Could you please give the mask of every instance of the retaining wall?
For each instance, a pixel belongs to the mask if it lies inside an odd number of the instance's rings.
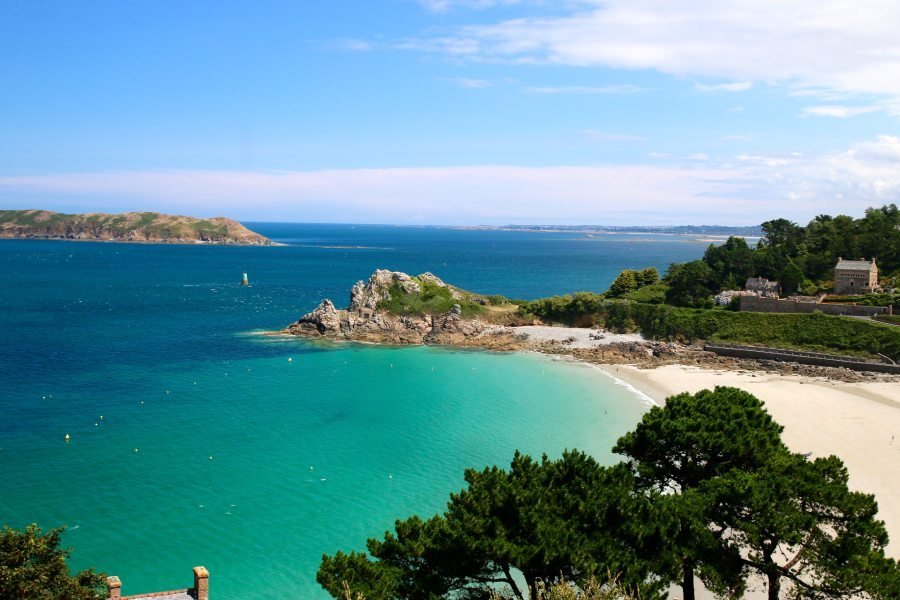
[[[760,360],[764,359],[822,366],[835,367],[841,367],[863,371],[872,371],[896,374],[900,374],[900,365],[872,361],[844,356],[782,349],[714,343],[706,343],[704,349],[720,355]]]
[[[869,317],[881,314],[891,314],[891,307],[884,307],[803,302],[786,299],[763,298],[755,296],[741,296],[739,302],[740,311],[778,313],[811,313],[817,311],[830,315],[861,316]]]

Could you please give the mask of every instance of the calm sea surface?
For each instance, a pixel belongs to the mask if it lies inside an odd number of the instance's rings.
[[[258,331],[282,328],[328,296],[345,307],[350,285],[379,267],[415,273],[430,271],[463,288],[527,299],[581,290],[604,291],[619,270],[699,258],[705,244],[672,237],[614,235],[592,238],[571,234],[260,223],[250,227],[287,245],[269,248],[144,245],[0,240],[0,523],[20,527],[34,521],[47,528],[66,523],[75,568],[93,566],[122,578],[126,595],[190,585],[193,565],[209,567],[213,594],[220,600],[268,598],[274,585],[282,598],[323,598],[314,576],[322,553],[363,548],[366,537],[381,535],[398,518],[441,511],[451,491],[461,489],[463,468],[508,463],[515,449],[537,455],[577,447],[608,463],[615,460],[608,450],[618,436],[632,428],[647,407],[640,397],[593,368],[532,355],[326,344],[259,336]],[[249,273],[251,288],[239,287],[241,272]]]

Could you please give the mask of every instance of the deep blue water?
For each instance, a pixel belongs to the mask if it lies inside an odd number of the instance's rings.
[[[265,338],[253,332],[282,328],[328,296],[344,307],[352,283],[378,268],[433,273],[465,289],[527,299],[582,290],[603,291],[622,268],[666,267],[667,263],[700,257],[706,245],[679,238],[623,235],[591,238],[570,234],[361,226],[259,224],[249,227],[287,245],[269,248],[145,245],[23,240],[0,240],[0,523],[20,527],[35,520],[45,527],[68,523],[66,542],[74,547],[73,566],[93,566],[122,577],[128,594],[189,585],[191,566],[206,564],[217,598],[262,598],[261,581],[277,582],[289,597],[322,597],[313,577],[321,553],[362,547],[365,537],[379,535],[395,518],[440,511],[449,493],[460,487],[464,467],[508,462],[516,448],[539,455],[577,446],[608,462],[613,440],[632,427],[646,407],[636,395],[589,367],[556,362],[540,356],[461,352],[430,348],[392,349]],[[249,273],[251,288],[239,287],[241,272]]]

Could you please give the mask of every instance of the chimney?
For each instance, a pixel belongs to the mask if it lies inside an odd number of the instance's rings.
[[[121,596],[121,582],[118,576],[111,576],[107,578],[107,583],[109,590],[109,600],[120,600]]]
[[[196,596],[195,595],[196,600],[209,600],[209,595],[208,589],[209,587],[209,574],[206,568],[202,566],[198,566],[193,569],[194,577],[194,588]]]

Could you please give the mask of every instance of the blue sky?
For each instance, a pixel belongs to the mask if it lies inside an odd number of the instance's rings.
[[[900,196],[900,3],[882,1],[582,0],[413,0],[241,2],[108,1],[12,1],[0,3],[0,208],[37,207],[70,212],[148,210],[255,220],[459,224],[552,223],[637,224],[701,223],[750,224],[781,215],[803,222],[821,213],[860,215],[866,207],[897,201]]]

